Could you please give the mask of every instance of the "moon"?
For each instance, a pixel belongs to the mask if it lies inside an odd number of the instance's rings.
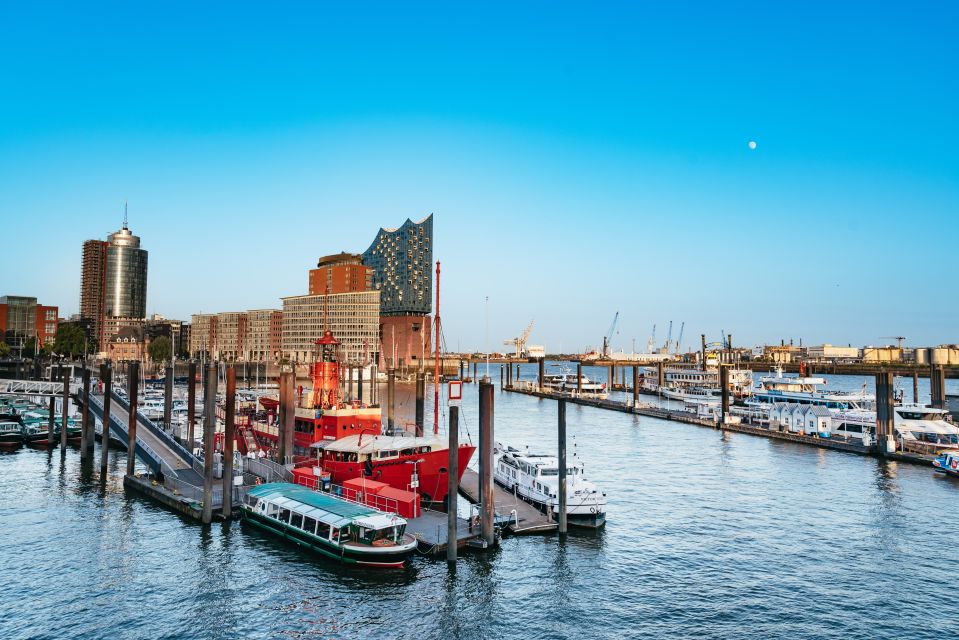
[[[757,148],[757,144],[754,140],[750,140],[748,143],[748,147],[750,150],[754,150]]]

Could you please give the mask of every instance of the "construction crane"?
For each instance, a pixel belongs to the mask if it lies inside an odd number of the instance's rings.
[[[532,320],[522,334],[521,336],[508,340],[504,340],[504,345],[511,345],[515,347],[515,358],[521,358],[528,338],[534,325],[534,320]]]
[[[617,311],[607,332],[603,339],[602,358],[608,358],[610,353],[610,342],[615,330],[618,320],[619,312]]]
[[[683,336],[685,323],[684,320],[681,324],[679,335],[675,345],[675,353],[679,353]]]
[[[669,322],[669,326],[666,344],[665,345],[665,350],[668,354],[671,348],[672,338],[672,332],[673,322],[671,319]]]
[[[726,335],[723,329],[721,329],[722,346],[722,350],[728,348],[728,344],[727,340]]]
[[[897,340],[897,348],[901,350],[903,341],[907,339],[906,337],[902,336],[883,336],[879,339],[893,339]]]

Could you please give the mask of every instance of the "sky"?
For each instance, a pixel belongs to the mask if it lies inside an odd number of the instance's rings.
[[[959,296],[955,295],[959,192],[956,2],[387,3],[101,2],[51,3],[37,1],[0,8],[0,214],[5,238],[0,295],[34,295],[67,316],[78,311],[81,245],[119,229],[126,200],[131,228],[149,252],[148,312],[186,320],[191,313],[279,307],[281,297],[306,293],[308,271],[322,254],[366,250],[379,229],[434,214],[435,259],[442,262],[442,317],[448,349],[496,349],[535,320],[530,340],[558,353],[598,346],[619,311],[613,347],[643,350],[655,323],[662,343],[670,320],[685,324],[683,347],[730,332],[740,346],[801,339],[806,344],[884,344],[901,334],[914,346],[959,341]]]

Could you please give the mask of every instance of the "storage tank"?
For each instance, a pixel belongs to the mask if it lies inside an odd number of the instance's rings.
[[[929,348],[916,348],[914,353],[915,361],[916,365],[927,365],[929,362]]]
[[[948,364],[948,348],[943,346],[929,348],[929,354],[928,363],[934,365],[944,365]]]

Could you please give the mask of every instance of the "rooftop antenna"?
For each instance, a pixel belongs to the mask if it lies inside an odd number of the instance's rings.
[[[125,198],[124,206],[124,210],[123,229],[128,229],[128,217],[127,213],[128,205],[127,201]]]

